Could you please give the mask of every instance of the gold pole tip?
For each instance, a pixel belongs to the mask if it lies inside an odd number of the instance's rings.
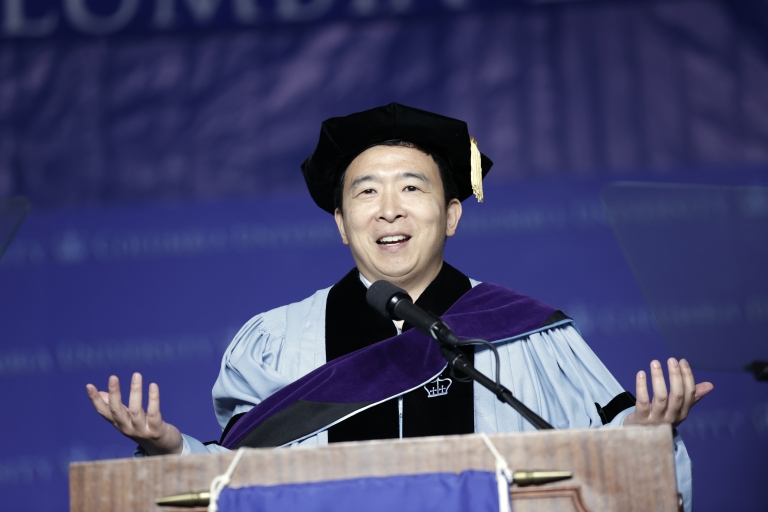
[[[155,499],[155,503],[159,506],[176,507],[201,507],[208,506],[210,499],[210,491],[204,491],[180,494]]]
[[[542,470],[526,470],[524,471],[515,471],[513,474],[513,482],[519,486],[534,485],[539,485],[572,478],[574,474],[570,471]]]

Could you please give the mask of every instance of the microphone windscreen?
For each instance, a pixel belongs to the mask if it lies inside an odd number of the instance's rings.
[[[407,295],[407,294],[404,290],[385,280],[379,280],[372,284],[368,289],[366,295],[366,300],[371,307],[385,317],[385,318],[392,319],[392,318],[387,308],[389,302],[392,297],[400,293]]]

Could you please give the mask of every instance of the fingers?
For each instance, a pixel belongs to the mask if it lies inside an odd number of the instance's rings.
[[[680,416],[683,420],[688,409],[684,409],[685,393],[684,382],[680,366],[678,362],[675,358],[668,358],[669,390],[669,394],[668,405],[666,413],[666,419],[671,422],[680,421]]]
[[[681,365],[685,371],[686,368],[690,376],[690,384],[692,391],[690,391],[692,401],[691,406],[699,401],[704,396],[714,389],[714,385],[709,382],[704,382],[696,384],[695,381],[692,370],[689,364],[685,359],[681,359]]]
[[[646,418],[650,413],[650,400],[648,391],[646,373],[643,371],[639,371],[636,377],[636,416],[639,418]]]
[[[120,390],[119,380],[115,375],[111,375],[108,381],[108,405],[112,417],[111,421],[123,432],[129,422],[130,423],[126,409],[122,402],[122,398]]]
[[[658,420],[665,417],[668,403],[668,397],[666,384],[662,368],[660,362],[656,360],[651,362],[651,380],[654,397],[651,406],[651,417]]]
[[[696,395],[694,404],[696,403],[704,396],[710,392],[714,389],[714,385],[709,382],[704,382],[696,384],[695,389],[695,395]]]
[[[119,409],[116,405],[118,404],[122,406],[122,399],[119,384],[119,379],[115,375],[109,376],[108,384],[108,388],[109,402],[110,408],[115,410]]]
[[[149,392],[147,412],[147,420],[148,424],[151,429],[157,429],[163,424],[160,412],[160,397],[159,388],[156,383],[151,383],[149,386]]]
[[[692,370],[689,363],[685,359],[681,359],[679,363],[683,380],[684,392],[684,401],[682,411],[685,415],[696,400],[696,385]]]
[[[132,424],[136,427],[142,426],[144,422],[144,412],[142,406],[143,401],[142,390],[142,376],[139,372],[133,374],[130,386],[130,392],[128,406],[128,411]]]
[[[86,384],[86,390],[91,401],[98,413],[116,427],[122,431],[120,424],[125,422],[127,414],[126,410],[121,401],[121,396],[119,386],[119,381],[115,375],[111,376],[108,383],[108,392],[98,391],[94,385],[90,384]]]
[[[114,375],[109,378],[107,392],[101,392],[91,384],[85,385],[88,395],[97,411],[123,434],[142,446],[151,454],[160,454],[181,453],[183,443],[181,435],[177,428],[163,421],[160,412],[160,402],[159,387],[154,383],[149,385],[147,413],[145,415],[142,405],[143,391],[141,374],[134,373],[131,380],[128,407],[123,405],[118,378]]]
[[[668,395],[664,373],[658,360],[651,361],[651,383],[653,391],[653,401],[649,398],[646,375],[643,371],[639,372],[636,377],[636,410],[624,419],[624,424],[644,424],[648,425],[666,423],[676,426],[686,419],[690,407],[715,388],[711,382],[696,383],[690,365],[684,358],[678,362],[674,357],[667,360],[670,386]]]
[[[88,395],[97,412],[101,415],[107,419],[111,421],[111,415],[108,404],[107,400],[104,399],[103,392],[99,392],[94,385],[90,384],[86,384],[86,390]]]

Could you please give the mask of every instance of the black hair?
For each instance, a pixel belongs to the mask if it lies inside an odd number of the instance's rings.
[[[414,148],[431,157],[437,166],[443,187],[445,204],[446,208],[452,199],[458,198],[458,189],[446,162],[441,156],[435,153],[431,153],[423,148],[413,143],[397,139],[393,139],[380,142],[366,148],[366,150],[372,147],[380,146],[401,147]],[[342,212],[344,183],[347,170],[353,159],[363,152],[361,152],[351,159],[342,173],[334,190],[334,206]]]

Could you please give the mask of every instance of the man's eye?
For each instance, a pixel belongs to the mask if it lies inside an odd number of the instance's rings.
[[[371,194],[375,192],[374,189],[366,189],[362,191],[361,194]]]
[[[419,190],[418,187],[414,186],[406,186],[404,190],[407,191],[411,192]]]

